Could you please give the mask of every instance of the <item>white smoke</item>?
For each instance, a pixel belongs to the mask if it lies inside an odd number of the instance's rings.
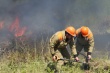
[[[0,21],[4,21],[5,23],[5,25],[9,25],[15,20],[16,16],[18,16],[20,20],[20,25],[23,25],[27,27],[34,32],[36,32],[36,34],[40,33],[41,34],[48,34],[46,33],[52,34],[57,31],[60,30],[64,29],[66,25],[72,25],[76,28],[78,28],[84,25],[88,26],[93,32],[96,35],[108,32],[109,29],[107,28],[110,28],[110,4],[110,0],[0,0]],[[110,38],[106,36],[107,41]],[[97,36],[95,36],[95,39],[97,39]],[[96,41],[100,41],[100,38],[99,40]],[[105,22],[106,24],[105,26]]]

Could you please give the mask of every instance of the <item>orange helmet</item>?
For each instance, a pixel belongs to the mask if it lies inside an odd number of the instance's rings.
[[[70,35],[75,36],[75,28],[71,26],[70,26],[66,28],[65,31],[70,34]]]
[[[82,26],[81,29],[81,33],[84,37],[88,36],[89,32],[89,31],[88,27],[84,26]]]

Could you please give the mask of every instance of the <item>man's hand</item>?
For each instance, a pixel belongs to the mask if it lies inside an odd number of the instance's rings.
[[[78,56],[76,55],[78,54],[74,55],[74,58],[77,63],[79,60]]]
[[[92,57],[90,56],[92,55],[89,55],[87,57],[89,61]]]
[[[55,63],[58,59],[58,58],[56,55],[52,57],[52,59]]]
[[[79,60],[79,59],[80,58],[76,57],[74,58],[77,63]]]

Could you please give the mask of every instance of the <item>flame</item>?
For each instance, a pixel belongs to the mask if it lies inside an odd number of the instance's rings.
[[[19,18],[17,16],[15,20],[9,27],[9,31],[13,33],[15,37],[23,36],[27,28],[25,27],[20,28],[22,27],[19,25]]]
[[[23,26],[25,27],[20,26],[19,22],[20,24],[19,19],[17,16],[14,21],[13,21],[11,25],[8,26],[8,30],[16,37],[18,37],[22,36],[22,38],[25,33],[27,29],[27,27]],[[0,30],[4,28],[4,21],[1,21],[0,24]],[[7,26],[6,27],[7,29]]]
[[[20,28],[16,31],[15,36],[18,37],[24,35],[25,32],[27,28],[25,27],[21,28]]]
[[[4,21],[0,22],[0,29],[3,29],[4,25]]]
[[[9,27],[9,30],[12,32],[16,32],[19,28],[19,20],[17,16],[15,20]]]

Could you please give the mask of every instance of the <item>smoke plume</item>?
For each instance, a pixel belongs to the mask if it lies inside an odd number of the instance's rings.
[[[6,27],[13,23],[16,18],[17,17],[18,17],[20,22],[20,26],[27,27],[27,31],[29,31],[33,32],[36,36],[41,38],[42,37],[37,35],[40,35],[45,36],[50,35],[50,36],[56,32],[56,31],[63,30],[67,25],[71,25],[75,27],[76,29],[84,25],[88,26],[93,32],[95,39],[95,47],[99,49],[101,48],[102,49],[109,45],[110,45],[108,40],[110,40],[109,38],[110,36],[110,4],[109,6],[110,0],[73,0],[0,0],[0,22],[4,21],[4,27]],[[1,35],[4,34],[3,32]],[[109,48],[110,48],[110,47],[106,47]]]

